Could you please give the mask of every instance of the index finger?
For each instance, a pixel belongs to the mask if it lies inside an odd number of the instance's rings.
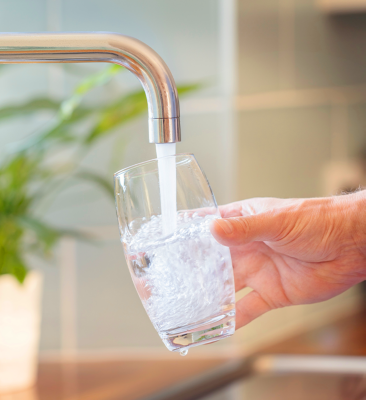
[[[219,206],[220,213],[222,218],[226,218],[246,216],[255,215],[268,210],[282,205],[289,200],[285,200],[276,198],[271,198],[252,198]]]
[[[242,201],[238,201],[240,202],[229,203],[229,204],[219,206],[219,210],[222,218],[227,218],[234,217],[243,216],[242,211]]]

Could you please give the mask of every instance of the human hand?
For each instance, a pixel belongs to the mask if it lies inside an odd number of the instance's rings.
[[[294,199],[256,198],[221,206],[220,211],[223,218],[214,221],[210,229],[217,241],[230,248],[234,271],[236,291],[248,287],[254,290],[237,302],[236,306],[237,314],[236,319],[237,329],[270,310],[291,305],[308,304],[323,301],[338,295],[354,285],[366,279],[366,190],[354,194],[328,198]]]

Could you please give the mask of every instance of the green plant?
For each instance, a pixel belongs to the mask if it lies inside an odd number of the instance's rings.
[[[32,253],[42,257],[48,257],[57,242],[64,235],[82,236],[79,232],[57,228],[46,223],[38,209],[47,198],[58,193],[71,177],[88,181],[98,186],[113,198],[112,180],[80,167],[80,161],[98,141],[116,132],[122,125],[147,111],[147,103],[143,90],[137,90],[121,96],[105,105],[86,106],[84,100],[87,94],[98,86],[104,86],[123,70],[120,66],[112,65],[82,81],[75,89],[70,97],[60,103],[47,97],[33,99],[22,104],[8,106],[0,109],[0,121],[40,112],[46,110],[53,111],[55,116],[48,126],[17,144],[11,153],[6,154],[0,165],[0,275],[9,274],[17,278],[19,282],[23,282],[29,269],[25,256]],[[62,164],[50,162],[50,156],[72,148],[74,156]],[[197,89],[200,85],[185,85],[178,87],[178,93],[183,94]]]

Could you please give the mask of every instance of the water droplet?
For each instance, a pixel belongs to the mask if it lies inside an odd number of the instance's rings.
[[[180,355],[182,356],[186,356],[188,353],[188,349],[184,349],[180,351]]]

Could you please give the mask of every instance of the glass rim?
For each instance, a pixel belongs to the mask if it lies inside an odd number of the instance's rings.
[[[193,157],[195,160],[195,157],[193,153],[177,153],[179,154],[165,156],[148,160],[143,162],[139,163],[133,165],[122,169],[114,173],[114,178],[118,177],[119,175],[135,168],[141,167],[147,164],[158,161],[160,159],[164,159],[172,157],[184,156]]]

